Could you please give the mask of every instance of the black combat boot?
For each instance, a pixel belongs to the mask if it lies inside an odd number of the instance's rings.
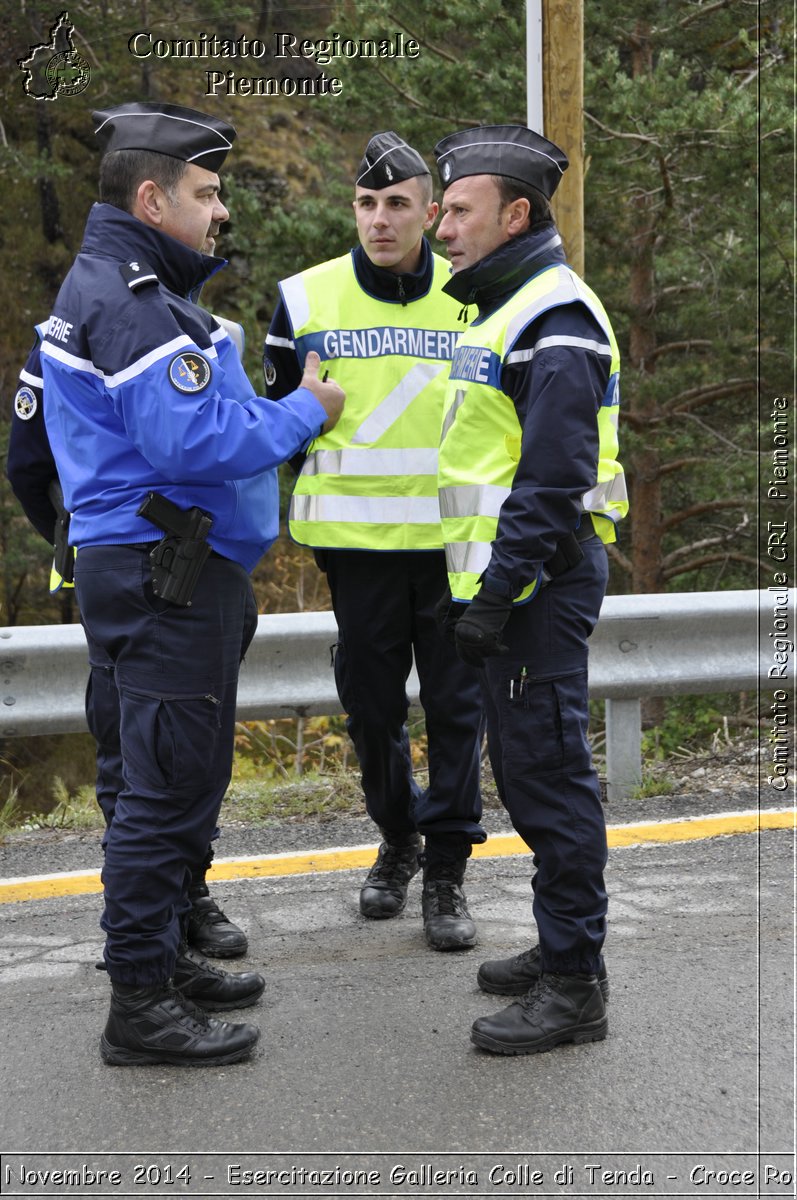
[[[485,992],[503,995],[523,995],[539,980],[541,973],[541,954],[539,945],[508,959],[492,960],[482,963],[477,974],[477,984]],[[609,999],[609,986],[605,963],[601,962],[601,966],[597,976],[605,1004]]]
[[[581,1043],[605,1039],[608,1029],[606,1009],[598,979],[595,975],[560,975],[545,972],[537,981],[522,1000],[514,1002],[493,1016],[480,1018],[472,1026],[471,1039],[477,1046],[497,1054],[520,1055],[544,1051],[566,1042]]]
[[[213,966],[183,944],[178,951],[173,980],[174,986],[185,997],[201,1007],[213,1011],[229,1010],[248,1007],[255,1003],[263,993],[266,980],[257,972],[227,972]]]
[[[226,1065],[240,1061],[248,1055],[259,1038],[259,1029],[249,1024],[233,1024],[210,1017],[174,989],[170,982],[153,987],[128,986],[114,982],[109,1015],[100,1042],[101,1057],[108,1065],[135,1065],[159,1063],[193,1067]]]
[[[393,917],[401,913],[406,906],[408,884],[420,868],[419,858],[422,848],[421,838],[415,833],[402,836],[384,834],[386,840],[380,845],[376,861],[367,875],[360,892],[359,901],[360,912],[366,917],[380,919]]]
[[[462,886],[464,879],[467,858],[440,858],[436,856],[427,860],[424,867],[422,898],[422,909],[425,938],[432,949],[440,951],[470,948],[476,944],[476,928],[467,908],[467,902]]]
[[[243,956],[247,953],[248,943],[245,933],[229,920],[212,897],[211,897],[203,875],[198,878],[193,878],[189,888],[188,897],[192,905],[187,921],[186,936],[189,944],[203,955],[223,959]]]

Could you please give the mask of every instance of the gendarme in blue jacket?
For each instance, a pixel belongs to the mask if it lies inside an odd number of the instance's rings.
[[[162,533],[136,513],[148,491],[159,492],[183,508],[199,506],[214,518],[209,543],[217,552],[250,570],[273,542],[278,532],[278,490],[276,467],[318,435],[327,413],[309,390],[301,387],[277,403],[256,395],[244,371],[234,343],[215,319],[194,302],[201,286],[225,261],[198,252],[110,204],[95,204],[88,217],[82,248],[59,292],[41,348],[46,426],[71,520],[70,540],[76,547],[158,541]]]

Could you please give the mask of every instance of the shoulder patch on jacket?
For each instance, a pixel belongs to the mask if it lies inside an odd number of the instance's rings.
[[[120,266],[120,272],[129,289],[133,292],[147,286],[157,285],[159,281],[156,273],[144,262],[140,260],[133,260]]]
[[[37,397],[33,390],[29,387],[23,386],[16,393],[14,404],[14,409],[17,417],[22,420],[30,420],[35,415],[38,405]]]
[[[212,374],[211,367],[207,359],[202,355],[194,351],[178,353],[171,360],[168,367],[168,377],[173,387],[183,393],[194,393],[202,390],[209,384]]]

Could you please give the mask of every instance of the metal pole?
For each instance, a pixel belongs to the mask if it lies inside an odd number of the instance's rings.
[[[543,74],[542,51],[543,30],[542,25],[542,0],[526,0],[526,81],[527,103],[527,126],[537,133],[543,136]]]
[[[642,783],[641,748],[641,700],[635,699],[607,699],[605,703],[606,760],[607,793],[609,801],[625,798]]]

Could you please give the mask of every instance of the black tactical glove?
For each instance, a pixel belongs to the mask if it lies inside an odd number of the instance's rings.
[[[501,642],[501,635],[513,608],[512,599],[499,595],[483,587],[467,607],[463,615],[456,623],[454,632],[456,650],[462,660],[472,666],[482,668],[486,658],[508,652],[508,647]]]

